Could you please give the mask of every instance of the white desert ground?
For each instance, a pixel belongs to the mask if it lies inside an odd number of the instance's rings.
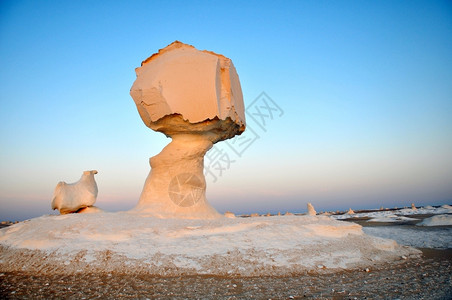
[[[224,218],[213,220],[164,219],[150,218],[133,213],[119,212],[115,213],[81,214],[70,214],[58,216],[45,216],[17,224],[3,230],[0,237],[1,246],[12,248],[36,251],[34,258],[24,262],[22,251],[7,250],[3,255],[8,259],[1,261],[3,271],[15,271],[35,269],[50,272],[75,273],[81,270],[90,272],[102,270],[121,271],[140,271],[156,275],[196,274],[258,276],[265,275],[282,275],[320,268],[339,269],[368,266],[381,261],[395,260],[414,255],[419,255],[420,251],[399,245],[392,240],[365,235],[361,226],[354,223],[338,221],[326,216],[281,216],[254,218]]]
[[[439,264],[434,269],[441,273],[436,292],[427,290],[426,294],[417,289],[411,290],[407,284],[404,293],[389,297],[393,291],[380,287],[380,293],[370,298],[402,298],[407,295],[420,300],[422,295],[429,295],[434,299],[447,299],[451,291],[451,270],[450,257],[434,262],[425,263],[425,257],[419,249],[452,249],[452,206],[445,205],[441,207],[426,207],[417,209],[379,210],[364,213],[333,215],[296,215],[220,218],[211,220],[161,219],[133,212],[69,214],[63,215],[47,215],[18,223],[0,230],[0,262],[1,276],[4,280],[1,291],[9,298],[27,298],[14,283],[14,278],[29,281],[31,275],[35,282],[41,282],[38,277],[43,278],[48,287],[57,278],[72,276],[79,279],[89,275],[98,279],[107,276],[113,283],[119,280],[125,280],[123,276],[146,276],[150,278],[168,278],[169,282],[175,278],[185,278],[192,281],[190,287],[196,286],[196,280],[221,282],[233,279],[242,284],[272,278],[269,282],[287,281],[302,280],[317,280],[320,287],[338,276],[361,277],[371,273],[377,278],[379,273],[388,278],[387,272],[403,267],[408,275],[409,267],[420,276],[427,276],[424,269]],[[210,298],[220,296],[190,289],[179,280],[173,287],[180,287],[173,298]],[[274,296],[285,298],[284,287],[276,291],[234,294],[236,298],[247,298],[254,295],[258,298]],[[32,297],[68,297],[72,295],[70,289],[50,294],[40,287],[41,294],[35,290]],[[362,292],[355,294],[359,298],[367,294],[362,281],[354,283]],[[332,296],[346,296],[354,293],[338,294],[340,290],[327,288]],[[298,295],[319,296],[313,289],[310,293],[298,289]],[[111,296],[122,297],[128,294],[116,294],[110,289]],[[128,297],[137,298],[146,298],[144,293]],[[92,296],[88,290],[76,295]],[[160,298],[151,293],[149,297]],[[296,290],[291,292],[292,296],[297,294]],[[218,290],[212,286],[209,291]],[[267,281],[264,286],[272,285]]]

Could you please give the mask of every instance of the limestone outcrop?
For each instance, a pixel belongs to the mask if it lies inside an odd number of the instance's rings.
[[[145,183],[136,211],[163,218],[214,218],[222,216],[209,205],[205,197],[206,183],[203,171],[205,153],[216,143],[242,133],[245,129],[245,118],[243,98],[239,78],[232,61],[224,56],[208,51],[200,51],[189,45],[176,41],[145,60],[136,71],[137,78],[132,87],[130,93],[137,107],[139,114],[145,125],[152,129],[163,133],[172,140],[159,154],[150,159],[151,171]]]
[[[308,203],[307,205],[308,215],[312,216],[316,216],[317,212],[316,211],[311,203]]]
[[[63,181],[58,183],[55,189],[51,206],[53,210],[58,209],[61,214],[73,213],[90,206],[94,205],[98,194],[98,188],[95,180],[94,175],[98,173],[95,169],[90,171],[84,171],[79,181],[75,183],[69,184]]]

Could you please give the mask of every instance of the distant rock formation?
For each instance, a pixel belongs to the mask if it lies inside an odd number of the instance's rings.
[[[307,203],[307,205],[308,215],[312,216],[316,216],[317,213],[314,208],[312,204],[311,203]]]
[[[137,77],[130,92],[143,122],[151,129],[162,133],[173,139],[160,153],[150,159],[151,171],[146,181],[138,204],[135,211],[162,218],[191,218],[206,219],[217,218],[221,216],[207,201],[205,196],[206,184],[204,173],[204,155],[215,143],[241,134],[245,129],[245,113],[242,93],[239,78],[231,60],[221,55],[208,51],[200,51],[189,45],[176,41],[146,59],[136,71]]]
[[[51,205],[53,210],[58,209],[61,214],[73,213],[78,211],[81,209],[94,205],[98,194],[98,189],[97,184],[93,176],[98,173],[95,169],[91,171],[84,171],[80,180],[76,183],[68,184],[65,182],[59,182],[55,188],[54,195]]]
[[[413,210],[417,210],[417,209],[414,203],[411,203],[411,209]]]
[[[235,214],[229,211],[228,211],[224,213],[224,216],[228,218],[236,218]]]
[[[355,214],[355,213],[350,207],[349,210],[348,209],[347,214],[352,215],[350,214]]]

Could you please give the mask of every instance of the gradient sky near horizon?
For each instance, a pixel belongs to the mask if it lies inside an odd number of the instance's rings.
[[[148,159],[158,153],[170,141],[164,135],[151,131],[141,121],[129,91],[135,79],[134,69],[147,57],[176,40],[222,54],[232,59],[240,77],[245,104],[249,106],[264,91],[283,112],[261,128],[248,116],[248,124],[259,137],[239,158],[223,143],[216,144],[234,160],[215,182],[208,180],[207,195],[210,203],[221,212],[228,210],[238,213],[306,211],[306,203],[311,201],[317,210],[376,208],[383,206],[436,205],[452,203],[452,1],[281,1],[114,1],[0,1],[0,98],[1,102],[0,195],[0,220],[21,220],[49,213],[54,188],[58,181],[76,182],[84,170],[98,169],[96,177],[99,188],[97,206],[109,211],[130,209],[136,204],[149,169]]]

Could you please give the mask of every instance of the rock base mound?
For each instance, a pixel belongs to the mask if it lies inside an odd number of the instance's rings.
[[[204,274],[215,275],[242,276],[290,275],[310,271],[332,271],[371,267],[376,264],[401,260],[420,255],[420,251],[413,248],[398,245],[395,241],[370,236],[363,233],[361,226],[353,223],[337,221],[324,216],[279,216],[255,218],[223,218],[211,220],[167,219],[150,218],[130,212],[114,213],[77,214],[54,216],[45,216],[16,224],[0,230],[0,267],[3,272],[18,271],[51,274],[72,274],[94,272],[140,273],[167,276]]]

